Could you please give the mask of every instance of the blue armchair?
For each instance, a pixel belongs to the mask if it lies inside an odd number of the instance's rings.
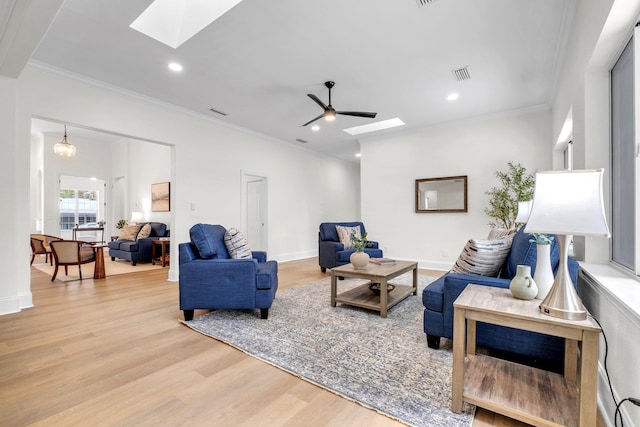
[[[366,232],[363,222],[328,222],[326,223],[321,223],[319,229],[319,264],[322,272],[325,273],[327,268],[331,269],[338,266],[350,263],[350,256],[354,251],[354,249],[344,249],[344,245],[340,242],[336,228],[336,225],[348,227],[360,227],[361,235]],[[378,247],[378,242],[373,241],[369,241],[366,248],[364,250],[370,257],[379,258],[383,257],[383,252]]]
[[[196,224],[190,230],[191,242],[179,244],[179,286],[180,308],[184,313],[185,320],[193,320],[194,309],[260,309],[262,319],[268,319],[268,311],[272,304],[278,287],[277,261],[267,261],[266,251],[252,251],[252,258],[240,259],[231,259],[224,241],[226,229],[220,225]]]
[[[536,243],[529,242],[530,235],[524,232],[524,225],[514,237],[511,249],[498,277],[491,277],[454,273],[447,273],[427,286],[423,291],[424,319],[424,331],[427,335],[428,347],[439,349],[440,337],[453,338],[453,303],[469,283],[509,289],[510,280],[515,276],[517,264],[531,265],[534,274],[537,258]],[[564,340],[553,336],[483,323],[477,323],[477,344],[486,348],[498,355],[511,359],[516,359],[535,366],[556,371],[561,371],[564,358]],[[555,238],[551,248],[551,265],[555,275],[559,265],[559,251]],[[575,287],[577,281],[578,263],[570,257],[568,267]]]

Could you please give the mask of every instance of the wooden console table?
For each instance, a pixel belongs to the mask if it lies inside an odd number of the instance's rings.
[[[591,319],[580,321],[565,320],[542,314],[539,309],[540,300],[527,301],[515,299],[507,289],[476,285],[469,285],[454,302],[453,362],[452,387],[452,411],[460,413],[464,401],[536,426],[570,426],[595,427],[597,410],[597,375],[599,326]],[[565,367],[564,376],[554,373],[486,356],[475,355],[476,341],[476,322],[483,322],[546,334],[565,338]],[[578,357],[578,342],[581,350]],[[466,339],[466,358],[465,353],[465,335]]]

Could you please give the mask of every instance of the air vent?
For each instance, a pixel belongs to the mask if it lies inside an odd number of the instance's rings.
[[[308,141],[300,138],[297,138],[296,141],[302,143],[308,143]]]
[[[452,72],[454,76],[457,81],[461,81],[470,80],[471,77],[467,67],[465,65],[465,67],[453,70],[452,71]]]
[[[210,108],[209,111],[210,111],[223,116],[228,116],[229,114],[225,112],[219,110],[213,109],[215,108]]]
[[[417,3],[419,7],[422,7],[426,5],[435,1],[436,0],[416,0]]]

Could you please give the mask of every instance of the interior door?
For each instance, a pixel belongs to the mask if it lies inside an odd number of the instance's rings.
[[[246,181],[247,207],[247,239],[250,247],[254,250],[266,250],[266,231],[265,227],[266,219],[266,179],[259,177],[252,177]]]

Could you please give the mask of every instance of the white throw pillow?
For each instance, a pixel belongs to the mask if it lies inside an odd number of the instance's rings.
[[[493,277],[497,277],[510,251],[513,238],[513,234],[501,238],[489,240],[479,239],[470,239],[465,246],[450,272]]]
[[[225,245],[229,254],[232,259],[239,259],[252,258],[252,254],[247,241],[246,237],[238,230],[234,228],[229,228],[225,233],[224,239]]]
[[[342,226],[336,225],[336,230],[340,241],[344,246],[344,250],[353,248],[351,241],[351,233],[355,234],[356,239],[361,237],[360,228],[359,226],[351,227]]]

